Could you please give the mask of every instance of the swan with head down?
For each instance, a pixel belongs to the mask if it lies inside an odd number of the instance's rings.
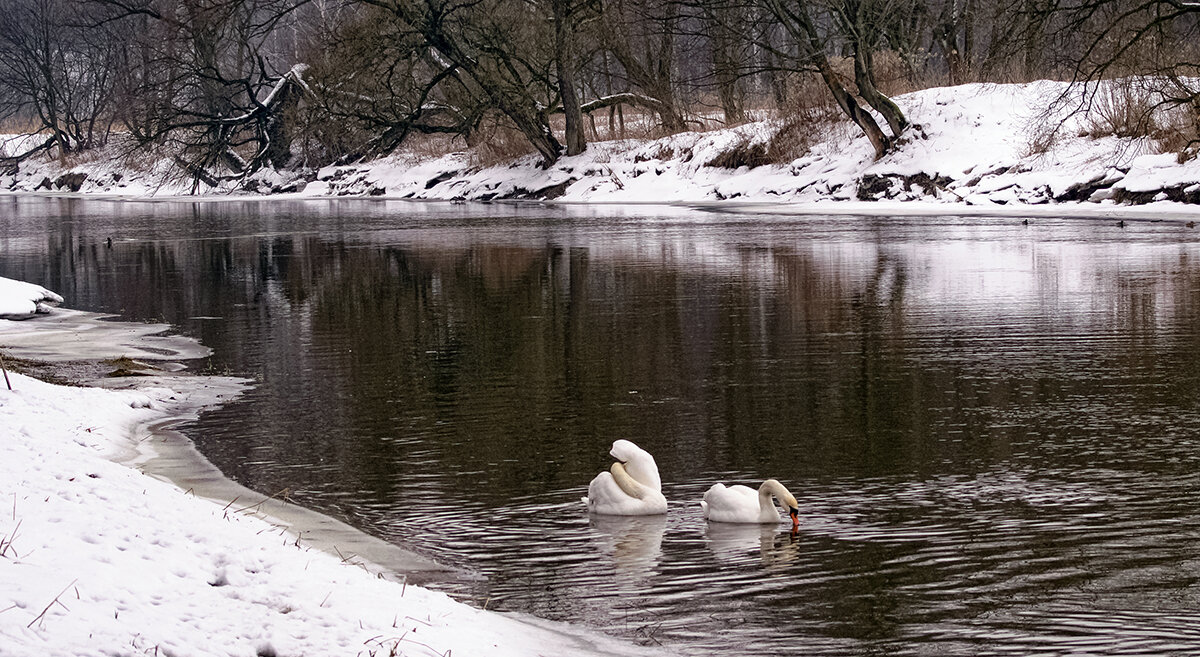
[[[714,484],[705,494],[701,505],[704,517],[711,522],[770,524],[779,523],[780,517],[775,507],[775,500],[788,511],[791,518],[793,531],[798,528],[799,505],[796,499],[781,483],[774,479],[767,479],[757,490],[741,485],[726,486],[721,483]]]
[[[595,514],[632,516],[666,514],[667,502],[661,491],[661,481],[654,458],[647,452],[630,441],[621,439],[613,443],[610,453],[617,461],[608,471],[599,474],[590,482],[588,496],[581,498],[589,512]]]

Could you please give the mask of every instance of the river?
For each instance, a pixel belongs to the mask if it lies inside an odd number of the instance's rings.
[[[436,586],[478,606],[577,623],[686,655],[1105,654],[1200,651],[1200,231],[1179,222],[944,217],[766,216],[650,207],[411,203],[395,201],[152,202],[0,197],[0,275],[45,284],[74,307],[172,324],[216,351],[192,369],[251,377],[257,385],[240,399],[182,428],[206,456],[232,479],[266,494],[278,493],[469,574]],[[671,509],[664,518],[588,518],[579,500],[592,476],[610,466],[609,445],[618,437],[632,440],[656,456]],[[784,482],[801,503],[801,528],[707,524],[697,502],[712,482],[757,484],[769,476]]]

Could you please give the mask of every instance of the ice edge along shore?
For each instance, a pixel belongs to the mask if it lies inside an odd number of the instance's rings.
[[[228,482],[170,427],[189,415],[237,396],[245,381],[226,378],[164,375],[110,380],[137,388],[120,390],[55,385],[9,371],[12,390],[0,386],[0,644],[6,657],[161,654],[172,655],[486,655],[490,656],[670,654],[644,649],[588,630],[527,617],[483,611],[412,583],[424,577],[450,577],[436,565],[311,511],[270,501]],[[25,322],[0,319],[0,344],[9,355],[29,354],[69,361],[120,356],[141,359],[167,351],[182,359],[204,356],[206,349],[186,338],[157,336],[164,327],[98,321],[94,314],[58,309]],[[2,279],[0,302],[26,308],[58,299],[46,289]],[[155,348],[150,352],[131,348],[130,330]]]

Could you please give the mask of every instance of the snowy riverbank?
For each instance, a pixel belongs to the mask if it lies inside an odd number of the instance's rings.
[[[48,303],[60,303],[64,300],[55,293],[39,286],[24,282],[0,277],[0,319],[26,319],[36,314],[49,312]]]
[[[426,655],[487,656],[644,654],[643,650],[585,630],[479,610],[405,581],[401,574],[385,575],[313,548],[251,503],[217,504],[118,461],[138,461],[130,455],[155,450],[149,428],[189,405],[187,397],[203,398],[201,404],[221,401],[193,380],[187,393],[163,386],[161,377],[134,391],[53,385],[10,371],[12,390],[0,383],[0,650],[7,657],[161,654],[170,655]],[[0,346],[16,341],[41,317],[24,322],[0,320]],[[26,300],[34,286],[16,285],[0,278],[0,305]]]
[[[911,202],[961,208],[1119,208],[1148,204],[1194,208],[1200,201],[1200,158],[1181,158],[1172,153],[1159,153],[1152,138],[1105,135],[1102,115],[1068,113],[1072,103],[1062,101],[1066,83],[1044,81],[1026,84],[974,84],[912,92],[896,99],[914,125],[894,152],[875,162],[870,144],[844,124],[822,123],[789,128],[804,133],[792,137],[807,143],[793,159],[768,154],[784,122],[767,120],[723,130],[684,133],[660,139],[593,142],[583,155],[564,158],[545,171],[532,156],[493,166],[479,166],[470,152],[434,156],[399,155],[367,163],[298,172],[262,171],[250,180],[216,189],[200,187],[200,195],[267,194],[292,198],[347,196],[452,200],[537,199],[599,203],[769,203],[785,210],[824,204],[831,210],[863,202]],[[16,173],[0,173],[0,189],[16,192],[73,193],[145,198],[189,195],[194,189],[165,163],[136,168],[100,158],[65,168],[57,162],[24,162]],[[765,160],[785,161],[750,167]]]

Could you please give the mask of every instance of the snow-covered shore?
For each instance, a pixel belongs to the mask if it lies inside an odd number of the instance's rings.
[[[297,172],[266,171],[226,188],[199,188],[202,196],[262,194],[292,198],[343,196],[454,200],[535,199],[590,203],[769,204],[782,211],[821,207],[829,211],[854,211],[880,201],[983,210],[1060,207],[1073,211],[1145,206],[1195,208],[1200,201],[1200,159],[1158,152],[1151,138],[1107,136],[1096,129],[1096,116],[1068,112],[1071,103],[1057,104],[1068,90],[1064,82],[1043,81],[1025,84],[974,84],[918,91],[895,98],[914,125],[894,152],[877,161],[868,142],[845,125],[825,123],[799,127],[808,146],[791,160],[744,167],[738,163],[759,164],[784,122],[766,120],[722,130],[685,133],[659,139],[595,142],[582,155],[564,158],[547,170],[532,156],[492,166],[479,166],[471,153],[453,153],[439,157],[402,154],[366,163]],[[192,181],[180,180],[169,164],[152,164],[138,170],[100,158],[65,168],[54,161],[24,162],[16,173],[0,174],[0,189],[12,192],[74,193],[126,197],[173,197],[192,194]]]
[[[11,390],[0,382],[0,651],[6,657],[110,655],[484,655],[488,656],[645,654],[645,650],[586,630],[479,610],[359,563],[313,548],[251,502],[219,504],[127,465],[131,454],[154,449],[148,428],[187,407],[186,394],[151,377],[151,386],[120,390],[55,385],[10,371]],[[0,304],[23,299],[31,289],[0,279]],[[0,345],[23,332],[28,323],[0,320]]]
[[[48,303],[60,303],[64,300],[55,293],[39,286],[24,282],[0,277],[0,319],[23,319],[31,317],[39,312],[44,313],[49,311]]]

